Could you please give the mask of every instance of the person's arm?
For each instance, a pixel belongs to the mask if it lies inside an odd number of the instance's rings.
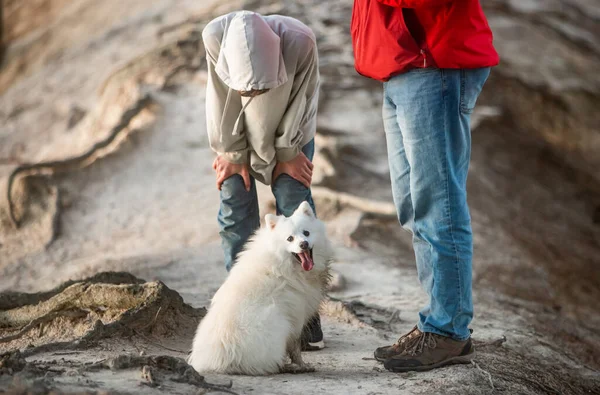
[[[303,154],[301,145],[305,135],[314,134],[316,127],[316,121],[320,80],[318,66],[318,57],[315,39],[304,38],[297,41],[291,50],[298,54],[298,66],[294,78],[287,109],[276,131],[275,142],[276,157],[277,163],[273,172],[273,180],[277,179],[280,174],[287,174],[309,188],[312,181],[312,174],[313,166],[309,159]]]
[[[445,4],[453,2],[455,0],[376,0],[379,2],[386,5],[394,7],[409,8],[421,8],[428,7],[445,5]]]
[[[228,104],[226,110],[225,106],[228,94],[238,96],[237,92],[230,92],[230,88],[224,83],[216,73],[215,68],[220,50],[221,40],[224,26],[221,20],[210,22],[203,32],[203,40],[206,52],[208,75],[206,94],[206,117],[208,137],[211,149],[224,157],[227,162],[238,164],[247,163],[248,149],[248,144],[244,133],[233,134],[235,118],[241,110],[241,102],[237,97]]]
[[[317,48],[315,43],[306,38],[305,44],[299,49],[303,52],[299,55],[299,66],[295,76],[287,109],[278,127],[275,138],[276,157],[278,162],[287,162],[295,158],[301,151],[301,145],[304,135],[312,132],[316,127],[316,120],[320,80],[319,76]]]

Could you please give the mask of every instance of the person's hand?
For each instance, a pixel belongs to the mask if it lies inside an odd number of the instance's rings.
[[[249,172],[247,164],[237,164],[231,163],[226,160],[220,155],[216,157],[213,163],[213,169],[216,171],[217,175],[216,183],[218,190],[221,190],[222,184],[225,180],[235,174],[239,174],[243,179],[246,190],[250,192],[250,179]]]
[[[273,181],[275,181],[280,174],[287,174],[304,185],[305,187],[309,188],[312,181],[312,175],[313,165],[304,153],[300,152],[295,158],[287,162],[278,162],[273,171]]]

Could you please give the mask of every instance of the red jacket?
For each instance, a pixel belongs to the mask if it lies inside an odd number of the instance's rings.
[[[460,68],[477,68],[497,65],[499,61],[498,55],[492,44],[492,33],[478,0],[355,0],[352,15],[351,30],[355,59],[355,68],[361,74],[384,82],[393,76],[417,67]]]

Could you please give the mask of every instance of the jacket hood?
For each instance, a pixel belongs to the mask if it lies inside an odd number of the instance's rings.
[[[233,90],[242,91],[272,89],[282,85],[287,82],[287,74],[281,49],[280,38],[271,28],[267,22],[257,13],[244,11],[236,14],[225,31],[215,69],[216,72],[223,82]]]

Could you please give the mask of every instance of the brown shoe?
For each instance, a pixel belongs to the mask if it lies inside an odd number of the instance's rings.
[[[418,371],[425,371],[452,364],[459,364],[470,363],[476,354],[470,338],[464,341],[459,341],[443,336],[431,333],[425,333],[421,332],[420,336],[412,338],[410,342],[405,345],[405,349],[402,354],[392,356],[384,362],[384,367],[388,370],[395,372]]]
[[[383,362],[388,359],[396,355],[400,355],[404,352],[406,344],[408,344],[410,339],[418,337],[422,333],[416,325],[412,330],[405,334],[400,337],[397,342],[390,346],[386,346],[377,348],[374,353],[374,356],[377,361]]]

